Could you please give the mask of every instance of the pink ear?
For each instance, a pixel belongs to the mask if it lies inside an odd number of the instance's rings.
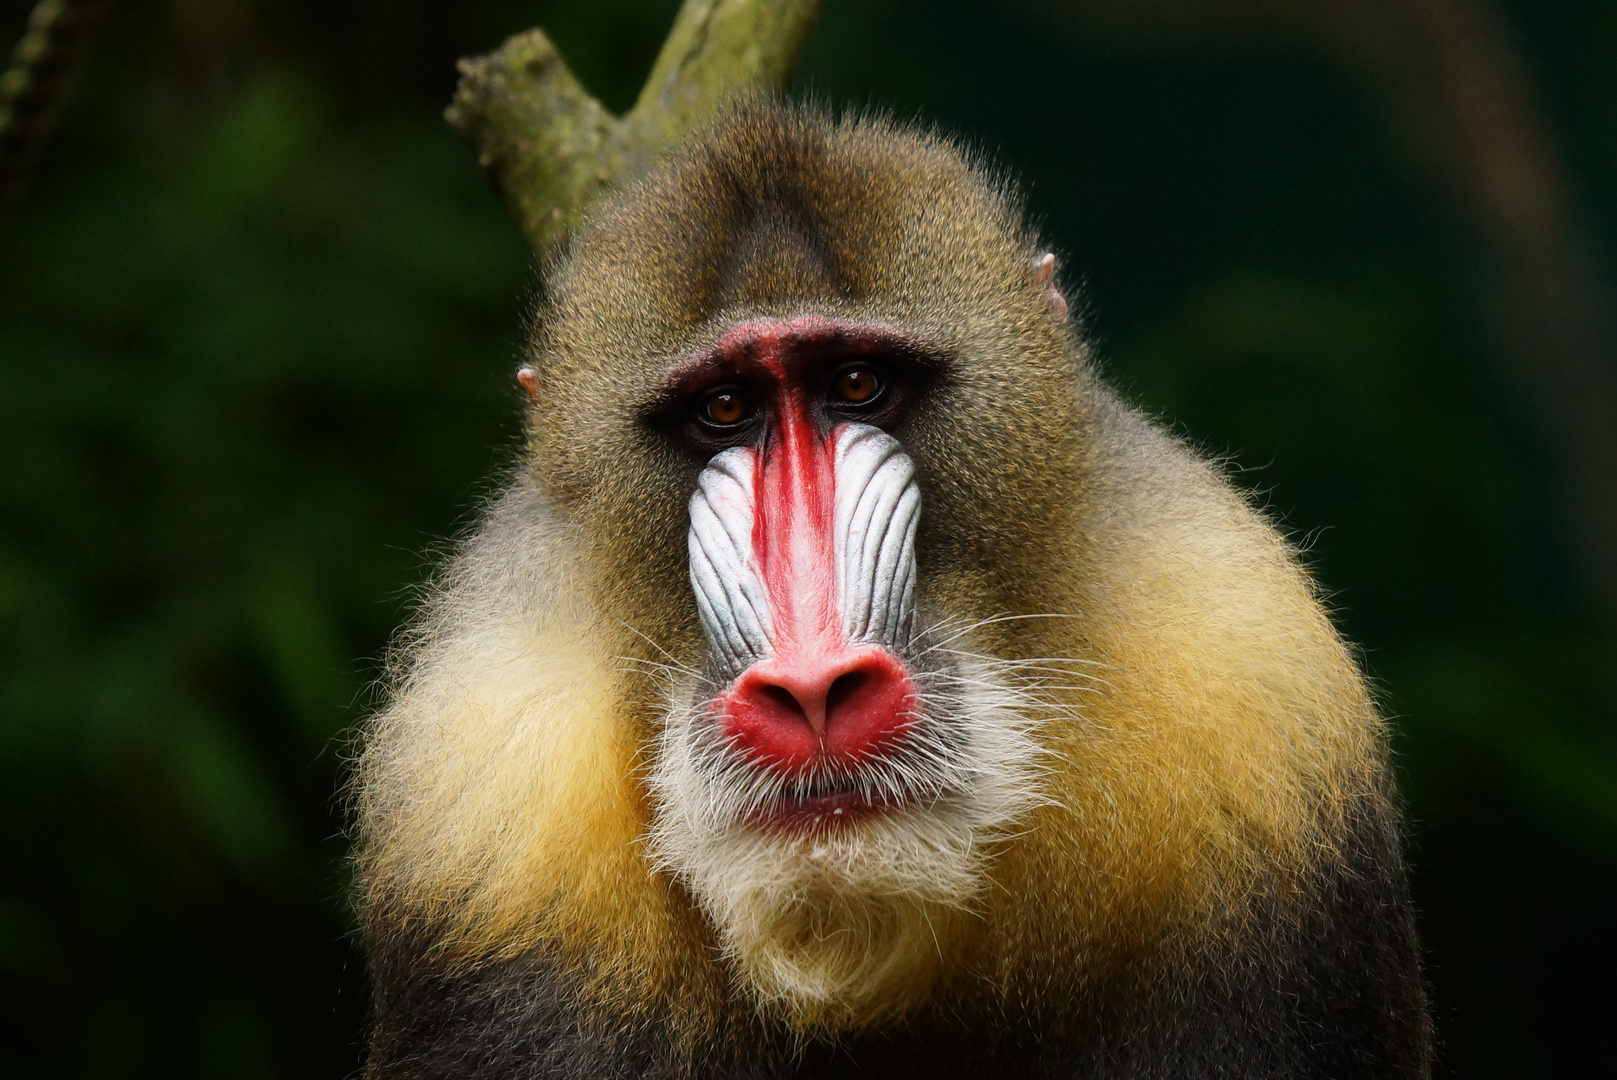
[[[1053,278],[1056,265],[1056,258],[1053,253],[1047,252],[1033,258],[1033,265],[1040,285],[1049,288],[1053,283]]]
[[[537,402],[537,373],[535,369],[530,367],[522,367],[517,374],[517,379],[530,401]]]
[[[1053,253],[1047,252],[1032,259],[1038,283],[1045,288],[1045,300],[1050,310],[1063,320],[1067,318],[1069,309],[1065,297],[1054,284],[1054,276],[1057,260]]]

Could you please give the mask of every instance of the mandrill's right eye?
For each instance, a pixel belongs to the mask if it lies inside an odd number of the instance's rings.
[[[735,427],[750,419],[755,411],[750,399],[737,388],[731,387],[713,391],[703,399],[699,407],[699,416],[707,424],[720,427]]]

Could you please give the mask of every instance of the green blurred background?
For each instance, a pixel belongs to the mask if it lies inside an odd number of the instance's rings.
[[[345,1077],[360,1063],[366,988],[345,894],[342,782],[350,729],[365,715],[379,654],[447,540],[469,521],[516,446],[522,319],[536,282],[532,259],[440,113],[454,86],[453,61],[539,23],[609,107],[631,104],[677,2],[129,0],[117,6],[0,251],[0,1069],[16,1077]],[[1082,301],[1104,367],[1129,397],[1229,464],[1303,546],[1394,716],[1414,879],[1442,1043],[1442,1076],[1600,1075],[1617,1056],[1617,654],[1613,609],[1579,499],[1617,475],[1591,474],[1543,382],[1512,284],[1535,272],[1465,196],[1470,170],[1420,126],[1421,79],[1398,81],[1398,49],[1335,48],[1348,37],[1268,2],[828,0],[798,83],[835,101],[880,105],[960,133],[1018,174]],[[1562,224],[1599,290],[1617,247],[1617,4],[1520,1],[1495,9],[1570,203]],[[20,35],[29,4],[2,0],[0,35]],[[1610,367],[1598,327],[1569,347]]]

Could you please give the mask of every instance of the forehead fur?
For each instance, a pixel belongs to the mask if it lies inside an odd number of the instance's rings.
[[[1008,190],[947,140],[872,118],[833,119],[811,108],[759,103],[724,117],[590,223],[553,279],[549,346],[562,352],[585,346],[603,329],[649,347],[706,326],[718,317],[751,314],[802,304],[868,306],[901,317],[920,314],[954,298],[963,303],[1006,292],[1026,278],[1022,256],[1030,244]],[[633,296],[633,308],[620,304],[626,293]]]

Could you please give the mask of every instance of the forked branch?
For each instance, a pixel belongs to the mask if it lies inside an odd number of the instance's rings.
[[[512,37],[491,54],[460,61],[461,80],[445,118],[472,149],[532,247],[542,255],[578,224],[587,208],[616,182],[630,176],[705,120],[728,97],[785,87],[820,6],[820,0],[685,0],[636,104],[621,118],[614,116],[578,82],[544,32],[537,28]]]

